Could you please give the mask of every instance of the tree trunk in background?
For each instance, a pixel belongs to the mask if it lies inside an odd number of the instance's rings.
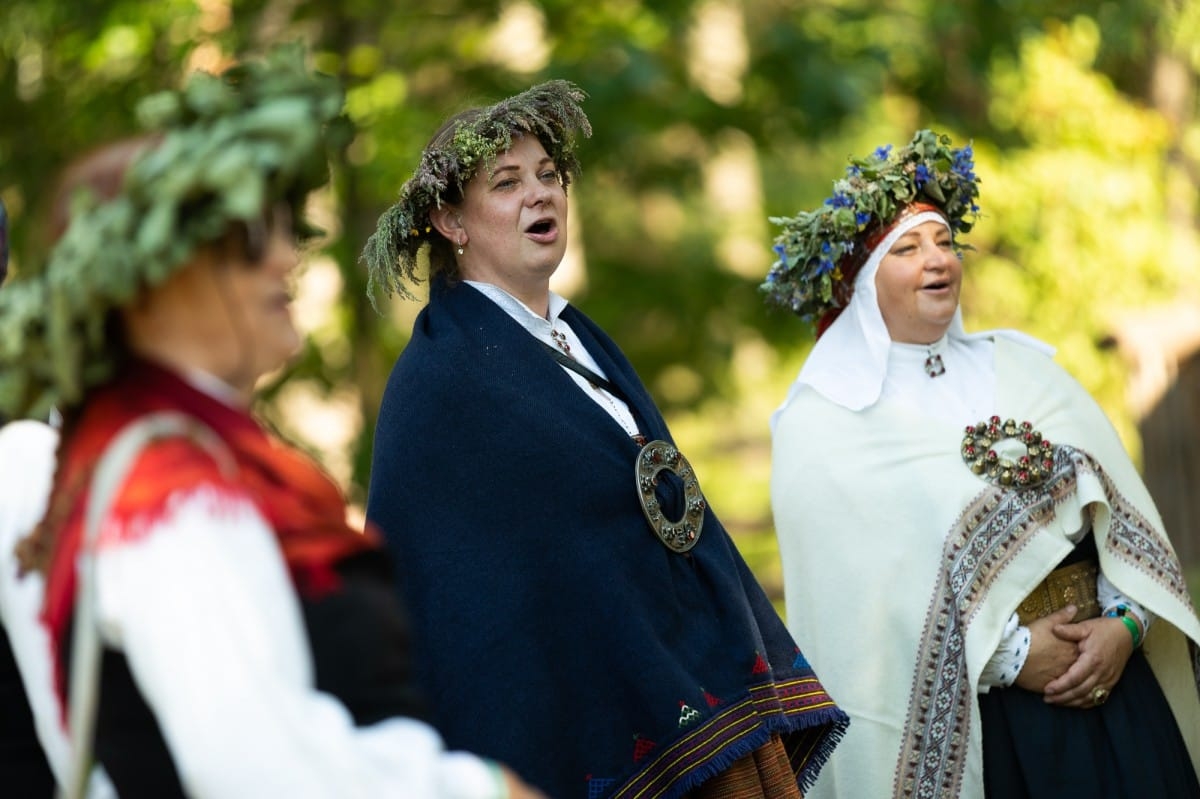
[[[1176,377],[1138,423],[1143,445],[1143,467],[1144,477],[1185,568],[1200,568],[1200,352],[1194,347],[1164,354],[1164,362]],[[1198,176],[1196,165],[1190,162],[1184,146],[1184,139],[1195,111],[1195,73],[1183,58],[1170,52],[1170,43],[1164,42],[1153,67],[1149,98],[1169,125],[1172,139],[1164,166],[1166,212],[1169,223],[1183,236],[1195,235],[1197,226],[1196,203]]]
[[[1145,480],[1162,516],[1167,531],[1185,568],[1200,567],[1200,354],[1194,353],[1179,366],[1177,378],[1160,400],[1141,421],[1139,427],[1143,443],[1143,472]]]
[[[378,342],[378,326],[393,323],[374,311],[366,292],[366,268],[359,260],[360,249],[374,230],[378,209],[363,186],[359,171],[342,156],[341,162],[334,165],[335,188],[340,234],[328,249],[338,266],[342,279],[341,307],[350,350],[349,364],[324,375],[332,383],[348,383],[356,392],[361,423],[357,440],[352,444],[350,485],[346,487],[352,504],[365,504],[375,423],[385,384],[392,364]],[[345,55],[374,34],[369,25],[347,15],[339,2],[322,3],[317,14],[318,46],[336,54]],[[342,74],[337,76],[344,86],[354,85],[354,78],[346,73],[343,59]]]

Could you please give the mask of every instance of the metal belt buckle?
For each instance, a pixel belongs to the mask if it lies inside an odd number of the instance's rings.
[[[678,449],[667,441],[655,440],[648,443],[640,450],[635,463],[635,474],[640,502],[647,521],[657,537],[668,549],[678,553],[685,553],[694,547],[699,540],[703,525],[706,502],[690,464]],[[683,517],[674,522],[665,518],[655,493],[659,471],[670,471],[682,480],[684,488],[685,509]]]
[[[1100,607],[1097,600],[1096,584],[1099,565],[1093,560],[1083,560],[1055,569],[1022,601],[1017,610],[1020,623],[1027,626],[1033,621],[1046,616],[1070,604],[1077,605],[1076,615],[1072,621],[1077,622],[1100,616]]]

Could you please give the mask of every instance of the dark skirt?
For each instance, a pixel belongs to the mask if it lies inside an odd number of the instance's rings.
[[[36,735],[33,717],[7,635],[0,626],[0,795],[28,799],[48,799],[54,794],[55,786],[53,777]]]
[[[1019,688],[995,689],[979,696],[982,725],[985,795],[990,799],[1070,799],[1077,796],[1092,799],[1193,799],[1200,796],[1200,786],[1174,717],[1142,651],[1135,650],[1105,705],[1088,709],[1065,708],[1046,704],[1041,695]]]

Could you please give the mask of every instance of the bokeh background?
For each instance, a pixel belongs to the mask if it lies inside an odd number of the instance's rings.
[[[316,67],[340,77],[348,91],[347,112],[362,129],[313,209],[330,236],[309,257],[298,286],[298,316],[310,337],[302,359],[266,386],[261,411],[288,435],[320,456],[358,505],[364,500],[375,412],[390,365],[403,346],[420,303],[396,300],[371,309],[357,253],[442,118],[468,105],[493,101],[547,78],[567,78],[585,88],[595,135],[580,148],[585,172],[571,190],[571,250],[554,286],[604,326],[625,349],[663,409],[709,496],[764,584],[778,597],[780,582],[768,496],[770,449],[767,422],[812,344],[807,324],[765,306],[756,288],[772,261],[773,217],[822,203],[849,156],[907,142],[915,128],[932,127],[975,147],[984,215],[969,240],[964,305],[968,329],[1016,326],[1057,346],[1059,359],[1100,401],[1143,470],[1181,556],[1193,571],[1200,562],[1200,305],[1200,126],[1196,94],[1200,63],[1200,0],[955,0],[512,0],[503,3],[448,0],[5,0],[0,15],[0,192],[14,222],[14,271],[35,268],[43,250],[39,221],[52,178],[68,158],[99,142],[134,131],[136,98],[283,41],[307,41]]]

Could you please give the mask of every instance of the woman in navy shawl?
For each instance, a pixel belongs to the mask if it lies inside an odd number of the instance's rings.
[[[548,288],[566,247],[567,185],[578,170],[574,137],[591,134],[578,87],[553,80],[494,105],[465,111],[445,122],[365,249],[373,282],[409,297],[419,252],[429,253],[431,294],[389,379],[376,430],[367,514],[385,533],[398,563],[397,583],[414,616],[417,667],[447,744],[502,759],[554,797],[796,797],[813,779],[844,730],[847,719],[828,697],[702,494],[699,484],[630,363],[604,331]]]

